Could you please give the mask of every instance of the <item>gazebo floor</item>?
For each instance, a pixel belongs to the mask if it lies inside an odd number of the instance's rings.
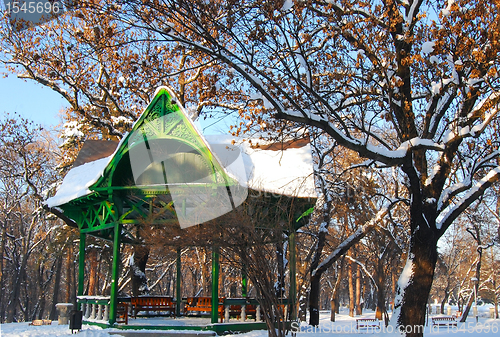
[[[183,336],[187,333],[196,336],[213,336],[215,332],[218,334],[231,331],[238,332],[243,332],[255,330],[263,330],[267,329],[265,322],[256,322],[252,320],[248,320],[244,322],[234,319],[224,323],[216,323],[212,324],[210,318],[202,317],[180,317],[176,318],[166,317],[142,317],[129,320],[127,325],[121,324],[110,325],[104,321],[84,321],[83,324],[96,325],[105,328],[113,328],[123,330],[168,330],[172,333],[175,331]]]

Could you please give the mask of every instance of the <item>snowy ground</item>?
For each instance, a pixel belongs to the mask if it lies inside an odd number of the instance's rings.
[[[319,328],[315,328],[303,323],[301,325],[296,337],[325,337],[330,335],[334,335],[339,337],[348,336],[364,335],[369,334],[373,336],[389,336],[391,331],[384,331],[376,333],[370,330],[356,331],[356,318],[349,317],[345,308],[336,317],[336,322],[329,322],[330,314],[328,311],[321,312],[321,319]],[[499,336],[500,320],[489,319],[489,308],[485,306],[479,308],[479,322],[477,325],[474,317],[469,317],[466,323],[459,323],[457,328],[452,328],[448,329],[444,327],[432,329],[430,326],[426,326],[424,336],[443,336],[452,334],[453,336],[462,337],[483,336],[488,337]],[[71,336],[71,332],[68,328],[68,325],[58,326],[56,321],[52,325],[46,326],[31,326],[27,323],[12,323],[0,325],[0,337],[24,337],[47,336]],[[115,329],[102,329],[94,326],[84,325],[82,330],[77,336],[99,337],[120,336],[115,334],[111,335],[110,332],[115,332],[119,331]],[[267,331],[262,330],[238,335],[238,337],[267,337]],[[360,318],[369,318],[374,317],[373,312],[367,311]],[[441,315],[431,315],[432,317]],[[233,335],[226,335],[230,337]]]

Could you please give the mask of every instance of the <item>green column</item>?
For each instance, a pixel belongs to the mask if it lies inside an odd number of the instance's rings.
[[[86,238],[86,234],[84,233],[80,233],[79,255],[78,281],[78,289],[77,293],[78,297],[83,295],[84,288],[84,284],[85,262],[85,254]],[[78,310],[81,310],[81,305],[82,304],[78,303]]]
[[[120,253],[121,234],[122,224],[120,223],[115,225],[114,229],[113,246],[112,276],[112,279],[110,295],[110,300],[109,323],[113,325],[116,321],[117,307],[118,283],[119,275]]]
[[[248,281],[246,271],[246,269],[243,265],[242,268],[242,281],[241,285],[242,289],[241,291],[243,299],[244,298],[248,297],[247,296]]]
[[[182,298],[181,291],[181,249],[179,248],[177,249],[176,266],[176,315],[178,318],[181,314],[181,302]]]
[[[296,274],[296,245],[295,236],[296,234],[294,230],[292,230],[289,235],[289,262],[290,280],[289,299],[291,308],[290,317],[291,320],[294,321],[297,319],[297,307],[296,303],[297,299],[296,300],[297,295]]]
[[[211,319],[211,323],[218,323],[218,298],[219,290],[218,292],[219,270],[219,247],[214,246],[212,250],[212,296]]]

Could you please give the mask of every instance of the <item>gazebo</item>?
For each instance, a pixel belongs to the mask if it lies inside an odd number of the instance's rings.
[[[196,226],[235,212],[249,195],[266,194],[270,201],[282,198],[293,201],[287,209],[289,225],[289,292],[287,302],[291,307],[290,320],[296,319],[295,232],[305,221],[303,216],[317,202],[313,175],[311,149],[306,139],[271,144],[243,141],[235,143],[229,136],[204,136],[196,127],[182,107],[178,105],[167,88],[158,88],[152,101],[121,142],[99,141],[86,141],[72,168],[65,177],[56,194],[46,202],[48,207],[55,208],[77,223],[80,235],[78,293],[78,305],[84,312],[84,321],[93,324],[123,328],[134,327],[117,323],[124,300],[118,297],[120,244],[145,244],[132,230],[145,222],[172,229],[172,245],[175,245],[175,233],[183,232],[183,228]],[[112,242],[113,252],[111,289],[109,296],[88,297],[84,295],[85,253],[87,234]],[[221,303],[218,296],[219,246],[214,244],[212,250],[212,289],[209,325],[182,327],[173,325],[153,328],[227,331],[259,329],[265,327],[262,322],[230,323],[217,324],[223,307],[227,308],[234,304],[242,305],[244,318],[245,305],[258,305],[258,300],[226,299]],[[180,265],[180,247],[177,247],[176,297],[173,302],[176,317],[180,316],[182,303]]]

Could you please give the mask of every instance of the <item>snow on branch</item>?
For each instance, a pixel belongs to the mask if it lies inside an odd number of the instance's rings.
[[[470,189],[458,202],[444,210],[444,212],[437,221],[436,225],[437,229],[443,232],[448,228],[458,215],[462,213],[465,209],[480,197],[488,187],[489,187],[496,181],[497,181],[500,175],[500,166],[498,166],[493,169],[473,186],[472,185]]]
[[[370,273],[369,272],[366,267],[363,263],[355,259],[350,256],[346,256],[349,260],[359,265],[361,268],[370,279],[372,282],[376,290],[378,291],[378,287],[377,284],[374,279],[372,274]]]
[[[459,139],[470,137],[477,137],[484,132],[487,126],[491,124],[492,120],[498,115],[499,109],[495,107],[490,112],[486,113],[484,112],[483,121],[478,124],[474,126],[470,126],[460,127],[456,133],[449,131],[446,135],[443,140],[447,144],[457,141]],[[478,104],[474,108],[466,117],[471,121],[471,125],[475,120],[481,120],[477,118],[483,114],[484,107],[499,100],[500,100],[500,92],[495,92],[483,100]]]
[[[325,260],[320,263],[316,269],[312,271],[311,276],[314,277],[316,273],[322,273],[332,265],[339,258],[349,250],[352,246],[358,242],[365,236],[372,231],[375,227],[388,213],[392,204],[390,206],[384,207],[378,211],[376,215],[369,221],[362,226],[358,227],[356,231],[339,245]]]
[[[418,10],[423,1],[420,0],[412,0],[411,5],[407,10],[405,17],[405,21],[404,30],[405,32],[410,30],[413,25],[419,10]]]
[[[440,212],[448,206],[453,197],[467,190],[472,187],[473,175],[479,171],[489,166],[491,167],[491,161],[496,159],[500,154],[500,150],[496,150],[498,151],[494,151],[484,158],[474,164],[474,165],[471,169],[469,174],[460,181],[443,190],[439,199],[438,204],[438,212]]]

